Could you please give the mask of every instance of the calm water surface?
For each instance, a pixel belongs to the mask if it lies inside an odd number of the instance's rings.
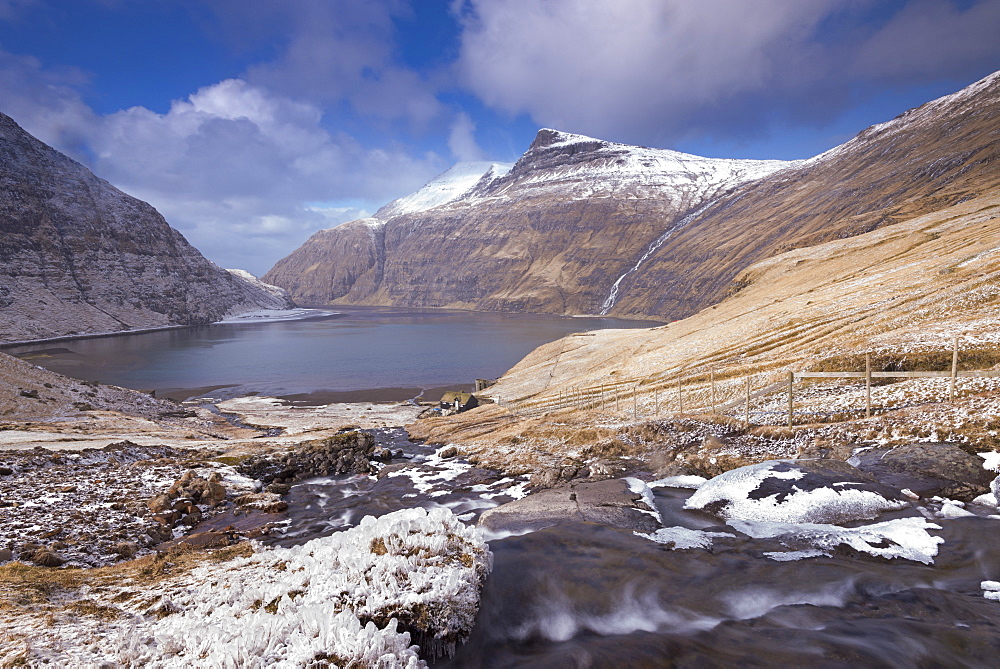
[[[383,308],[335,308],[326,318],[283,322],[208,326],[130,335],[21,346],[4,350],[33,363],[76,378],[146,390],[222,388],[212,396],[223,397],[252,393],[282,396],[329,391],[351,391],[382,388],[431,388],[454,385],[471,385],[475,378],[497,378],[536,347],[570,333],[597,329],[651,327],[654,323],[598,317],[586,318],[445,311],[419,311]]]

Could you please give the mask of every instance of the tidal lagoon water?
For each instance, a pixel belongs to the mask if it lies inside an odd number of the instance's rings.
[[[329,400],[403,399],[417,395],[421,389],[473,385],[475,378],[496,378],[536,347],[573,332],[598,329],[651,327],[655,323],[598,317],[577,318],[432,310],[421,311],[385,308],[338,307],[315,319],[267,323],[224,324],[127,335],[43,343],[9,348],[4,351],[56,372],[77,378],[165,394],[178,399],[212,390],[212,396],[220,399],[249,394],[288,396],[334,394]],[[392,392],[371,395],[374,389],[396,389]]]

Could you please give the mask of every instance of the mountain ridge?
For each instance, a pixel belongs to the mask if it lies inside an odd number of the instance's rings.
[[[425,211],[392,216],[370,236],[352,223],[315,234],[300,249],[276,264],[263,280],[287,288],[298,301],[311,304],[342,303],[444,307],[508,311],[595,312],[605,298],[601,286],[611,272],[625,272],[632,258],[662,233],[660,219],[674,220],[711,196],[753,177],[788,167],[788,162],[707,159],[672,151],[629,146],[543,128],[529,149],[505,175],[483,179],[460,197]],[[564,275],[576,276],[576,285],[560,283]],[[436,264],[434,254],[451,260]],[[622,252],[604,253],[609,246]],[[532,239],[519,239],[526,230]]]
[[[289,289],[295,298],[306,297],[295,268],[308,267],[317,274],[326,264],[348,263],[352,279],[332,285],[308,281],[308,302],[458,308],[494,311],[531,311],[667,319],[683,318],[741,288],[737,278],[743,268],[777,253],[869,231],[979,195],[1000,186],[1000,144],[995,131],[1000,124],[1000,72],[868,129],[849,141],[811,159],[789,162],[706,159],[673,151],[630,146],[544,128],[506,175],[477,184],[461,197],[427,211],[388,218],[377,237],[367,242],[349,228],[331,230],[278,263],[264,279]],[[366,260],[340,257],[333,247],[362,255]]]

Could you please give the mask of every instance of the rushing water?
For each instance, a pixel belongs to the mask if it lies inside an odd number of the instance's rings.
[[[1000,602],[985,599],[979,583],[1000,578],[1000,521],[981,517],[938,519],[934,534],[944,539],[932,566],[902,559],[884,560],[843,548],[828,556],[779,563],[766,554],[789,550],[774,540],[752,539],[709,515],[681,508],[692,490],[654,488],[655,501],[665,525],[717,532],[710,547],[675,550],[624,529],[593,523],[569,523],[518,536],[488,538],[496,562],[484,590],[477,626],[455,657],[435,664],[446,667],[846,667],[993,667],[1000,656]],[[286,546],[356,525],[364,515],[381,515],[406,506],[447,506],[470,524],[486,509],[523,493],[523,481],[506,480],[456,459],[434,458],[432,449],[406,442],[402,431],[384,430],[376,435],[382,444],[405,450],[408,460],[378,477],[346,476],[312,480],[292,487],[289,525],[269,540]],[[916,507],[882,517],[920,516]]]
[[[44,343],[9,348],[4,351],[68,376],[144,390],[223,388],[212,396],[223,397],[254,393],[282,396],[328,391],[352,391],[381,388],[414,389],[471,384],[477,378],[497,378],[536,347],[573,332],[595,329],[649,327],[653,323],[597,317],[583,318],[467,312],[345,307],[330,311],[327,318],[269,323],[225,324],[128,335]]]

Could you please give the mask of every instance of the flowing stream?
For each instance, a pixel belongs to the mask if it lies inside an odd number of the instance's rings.
[[[944,540],[932,565],[902,559],[886,560],[841,547],[828,557],[781,561],[793,555],[775,539],[754,539],[706,514],[682,509],[691,490],[663,487],[652,490],[665,526],[713,532],[709,545],[685,549],[655,542],[626,529],[591,523],[568,523],[519,536],[487,537],[496,562],[484,591],[476,629],[454,658],[435,663],[443,667],[722,667],[738,666],[993,667],[1000,651],[1000,602],[986,599],[980,582],[1000,579],[1000,520],[975,516],[933,520],[942,529],[931,532]],[[288,497],[291,515],[288,524],[268,541],[290,546],[357,524],[364,515],[379,515],[408,506],[446,506],[471,524],[486,509],[524,494],[524,482],[475,468],[460,460],[435,457],[433,449],[408,442],[401,430],[378,431],[378,442],[406,453],[406,460],[395,460],[379,477],[347,476],[317,479],[294,486]],[[879,519],[921,515],[915,507]]]

